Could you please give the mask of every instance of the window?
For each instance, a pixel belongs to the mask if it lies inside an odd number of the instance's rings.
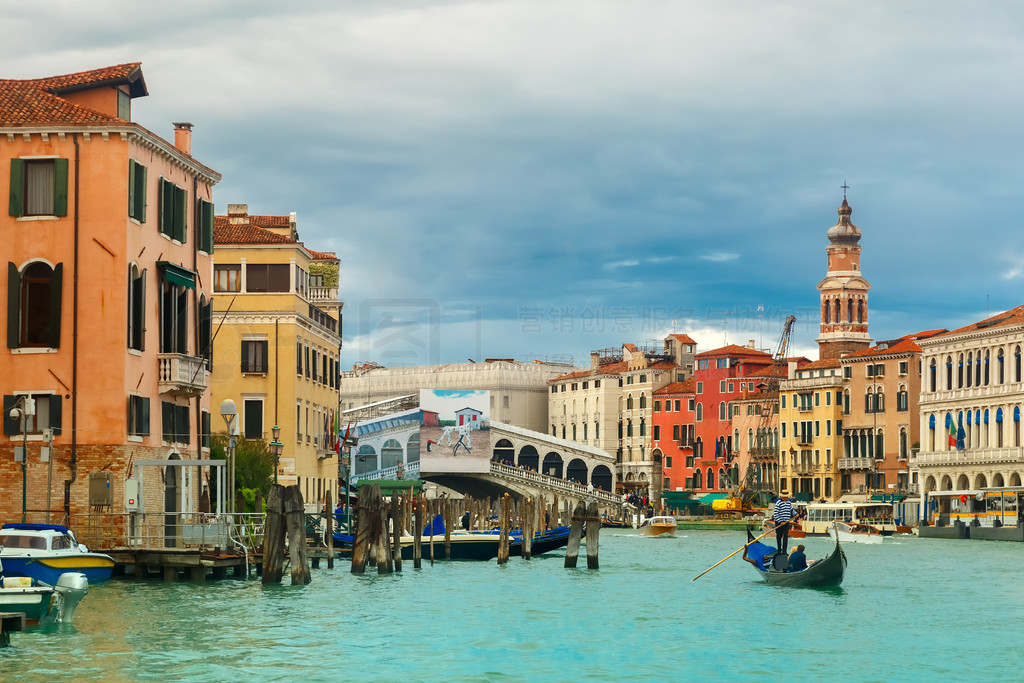
[[[8,348],[35,347],[60,348],[62,263],[52,268],[44,262],[32,262],[21,274],[13,263],[8,263]]]
[[[68,159],[51,158],[51,159],[11,159],[9,215],[17,217],[38,216],[67,216]]]
[[[117,118],[128,121],[130,118],[130,109],[131,97],[129,93],[119,89],[117,91]]]
[[[727,419],[727,407],[725,402],[720,402],[719,407],[719,420],[723,420]]]
[[[729,367],[729,358],[720,358],[716,360],[716,368],[721,369]]]
[[[141,223],[145,223],[146,217],[147,197],[146,190],[147,168],[133,159],[129,161],[129,174],[128,187],[129,193],[128,206],[129,217]]]
[[[674,400],[674,412],[680,412],[680,404],[681,404],[680,400]],[[689,406],[689,410],[693,411],[692,398]],[[668,402],[666,402],[666,411],[667,409]]]
[[[290,269],[288,264],[246,264],[246,291],[252,293],[277,292],[290,292]]]
[[[647,379],[645,374],[640,374],[639,379],[639,383],[646,383]]]
[[[680,440],[680,425],[672,425],[673,434],[672,438],[675,442]],[[655,429],[657,430],[657,426]]]
[[[696,382],[696,393],[698,394],[702,394],[703,392],[703,382]]]
[[[661,401],[659,400],[654,400],[653,403],[653,412],[658,413],[656,412],[660,412],[661,408]],[[668,402],[666,402],[666,406],[668,409]]]
[[[163,268],[163,278],[161,282],[160,305],[160,353],[186,354],[189,316],[188,309],[188,289],[194,288],[194,273],[165,262],[158,262]]]
[[[848,365],[844,365],[842,369],[842,375],[844,379],[852,379],[852,366]]]
[[[707,360],[699,360],[698,363],[698,369],[708,369],[709,365],[709,361]]]
[[[145,351],[145,315],[146,281],[147,269],[140,270],[136,264],[129,269],[128,336],[128,344],[129,348],[140,351]]]
[[[595,388],[600,388],[601,384],[601,380],[595,380],[594,383]]]
[[[57,394],[16,394],[3,396],[3,412],[4,434],[9,436],[22,435],[22,421],[20,417],[11,418],[12,409],[21,407],[26,396],[34,405],[29,406],[31,412],[34,408],[34,415],[27,416],[26,429],[27,434],[40,434],[44,429],[51,428],[56,436],[61,433],[62,411],[61,396]]]
[[[656,441],[660,440],[660,425],[654,425],[653,428],[653,440]]]
[[[296,341],[296,346],[297,375],[301,377],[303,373],[303,345],[301,341]]]
[[[215,292],[241,292],[241,286],[240,278],[241,272],[241,266],[237,264],[232,265],[219,265],[215,266],[214,275],[214,286]]]
[[[905,412],[909,410],[909,400],[908,391],[903,387],[897,394],[897,411],[901,412]]]
[[[241,343],[241,373],[251,373],[266,374],[268,371],[268,340],[243,340]]]
[[[190,444],[190,411],[188,405],[181,405],[171,402],[162,402],[162,439],[166,442]]]
[[[172,182],[161,177],[159,198],[160,209],[159,232],[183,244],[187,241],[186,229],[187,201],[187,191],[178,187]]]
[[[210,255],[214,252],[213,232],[214,216],[214,205],[203,199],[198,199],[199,209],[198,242],[198,249]]]
[[[247,399],[243,399],[243,423],[244,435],[246,439],[263,439],[263,399]]]
[[[586,381],[582,383],[582,388],[583,390],[587,390],[589,386],[589,382],[586,382]]]
[[[703,417],[703,411],[702,404],[698,403],[696,405],[696,421],[702,421]]]
[[[127,433],[132,436],[149,436],[150,432],[150,400],[148,397],[129,395],[128,400]]]
[[[727,384],[725,380],[720,380],[720,387],[719,389],[720,393],[726,393],[726,384]]]
[[[908,361],[899,361],[898,366],[898,375],[908,375]]]

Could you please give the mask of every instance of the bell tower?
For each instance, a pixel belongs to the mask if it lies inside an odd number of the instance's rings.
[[[862,231],[849,220],[852,210],[847,202],[844,182],[844,196],[842,204],[838,209],[839,221],[826,232],[830,242],[827,248],[827,271],[825,277],[817,286],[820,296],[820,334],[817,338],[820,359],[833,359],[869,347],[872,341],[868,333],[868,292],[871,285],[861,276],[860,265],[861,247],[859,243]]]

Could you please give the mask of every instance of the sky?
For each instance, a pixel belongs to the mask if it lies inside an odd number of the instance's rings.
[[[1024,4],[1008,2],[883,1],[748,2],[675,0],[353,1],[182,0],[170,5],[129,0],[0,1],[0,78],[36,78],[141,60],[150,96],[133,101],[133,120],[170,140],[173,120],[193,122],[193,156],[224,176],[213,192],[218,214],[230,203],[248,203],[250,214],[297,215],[300,238],[312,249],[336,252],[341,261],[340,297],[344,303],[342,368],[367,360],[394,367],[498,358],[564,360],[586,365],[592,350],[655,342],[672,332],[686,332],[706,351],[733,342],[774,350],[786,315],[796,315],[791,352],[817,359],[818,283],[825,275],[827,237],[845,190],[862,235],[861,273],[870,282],[869,333],[878,341],[933,328],[954,329],[1023,303],[1024,249],[1019,229],[1024,61]]]

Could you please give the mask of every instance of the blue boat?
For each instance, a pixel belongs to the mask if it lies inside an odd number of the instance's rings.
[[[0,527],[0,559],[3,563],[4,575],[29,577],[52,586],[56,585],[60,576],[68,572],[78,572],[84,574],[91,586],[103,582],[110,578],[115,562],[109,555],[90,552],[78,542],[73,533],[64,526],[51,524],[8,523]]]

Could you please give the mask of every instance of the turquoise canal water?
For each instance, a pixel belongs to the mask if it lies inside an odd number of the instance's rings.
[[[227,681],[562,680],[777,680],[916,681],[926,677],[938,680],[1020,680],[1024,654],[1020,646],[1024,611],[1023,544],[902,537],[879,545],[848,545],[847,579],[839,589],[789,589],[764,586],[738,555],[694,583],[691,579],[743,543],[742,532],[688,531],[675,538],[640,538],[629,532],[605,529],[601,535],[601,570],[564,569],[561,553],[508,564],[445,562],[389,576],[351,576],[346,562],[313,571],[311,585],[263,587],[257,580],[226,580],[204,584],[114,581],[95,587],[80,606],[73,625],[53,625],[12,636],[12,647],[0,652],[0,680],[9,681],[66,679]],[[807,539],[810,558],[828,551],[828,539]]]

